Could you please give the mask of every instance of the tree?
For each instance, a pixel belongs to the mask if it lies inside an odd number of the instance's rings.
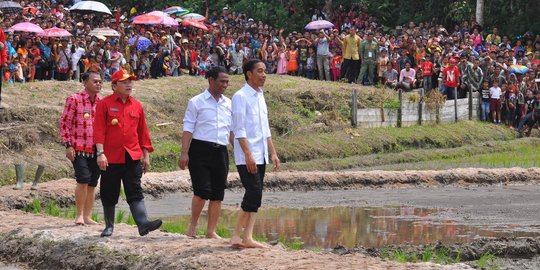
[[[479,25],[483,26],[484,24],[484,0],[477,0],[476,3],[476,21],[477,21]]]

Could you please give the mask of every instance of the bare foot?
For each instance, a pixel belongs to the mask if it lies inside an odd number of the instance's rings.
[[[243,246],[247,248],[268,248],[268,246],[267,246],[262,243],[249,239],[250,240],[243,240]]]
[[[206,238],[209,239],[222,239],[221,237],[214,232],[212,233],[210,233],[206,235]]]
[[[196,226],[190,225],[188,229],[186,234],[188,237],[197,238],[197,231]]]
[[[84,218],[84,224],[87,225],[95,225],[100,224],[90,218]]]
[[[244,245],[241,238],[237,236],[233,236],[230,241],[230,245],[234,248],[244,248]]]
[[[83,217],[82,216],[78,216],[75,221],[75,223],[74,221],[75,225],[85,225],[85,222]]]

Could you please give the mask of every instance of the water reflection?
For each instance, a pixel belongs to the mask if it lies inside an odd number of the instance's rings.
[[[300,209],[280,208],[260,209],[254,231],[258,235],[264,235],[269,241],[285,238],[288,242],[298,238],[305,243],[303,248],[332,248],[338,245],[349,247],[361,246],[368,247],[379,247],[392,244],[427,244],[439,241],[446,243],[452,243],[465,242],[477,237],[508,237],[537,236],[538,233],[517,232],[508,228],[483,228],[461,225],[449,220],[431,220],[431,214],[445,210],[439,210],[409,207],[368,207],[364,208],[352,207],[332,207],[330,208],[310,208]],[[237,211],[223,210],[220,223],[232,231],[235,226]],[[189,216],[167,217],[167,221],[189,222]],[[199,222],[200,226],[207,223],[204,215]]]

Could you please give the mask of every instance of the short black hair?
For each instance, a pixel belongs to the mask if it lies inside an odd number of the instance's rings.
[[[93,71],[89,71],[81,75],[82,82],[83,80],[84,82],[88,80],[89,79],[91,74],[94,74],[100,77],[101,79],[101,74],[97,72]]]
[[[243,71],[245,77],[246,83],[248,80],[247,72],[249,71],[253,72],[255,68],[256,64],[260,63],[264,63],[261,60],[257,59],[250,59],[244,64]]]
[[[220,73],[223,73],[228,74],[227,70],[224,67],[220,66],[216,66],[212,68],[206,73],[206,77],[207,79],[210,78],[216,79],[218,78]]]

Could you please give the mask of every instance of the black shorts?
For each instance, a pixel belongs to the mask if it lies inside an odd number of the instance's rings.
[[[243,186],[245,189],[245,193],[241,205],[242,210],[246,212],[257,212],[261,205],[262,199],[263,183],[265,172],[266,164],[257,164],[257,173],[253,174],[248,172],[246,165],[237,165],[238,172]]]
[[[100,176],[100,170],[97,163],[97,157],[85,157],[81,155],[76,155],[74,160],[72,162],[74,169],[76,182],[82,184],[87,184],[92,187],[96,187]]]
[[[229,168],[229,158],[227,148],[226,146],[212,143],[195,139],[192,139],[188,153],[189,157],[189,163],[188,165],[191,178],[194,195],[195,195],[205,200],[213,200],[222,201],[224,198],[224,191],[227,186],[227,179]]]

